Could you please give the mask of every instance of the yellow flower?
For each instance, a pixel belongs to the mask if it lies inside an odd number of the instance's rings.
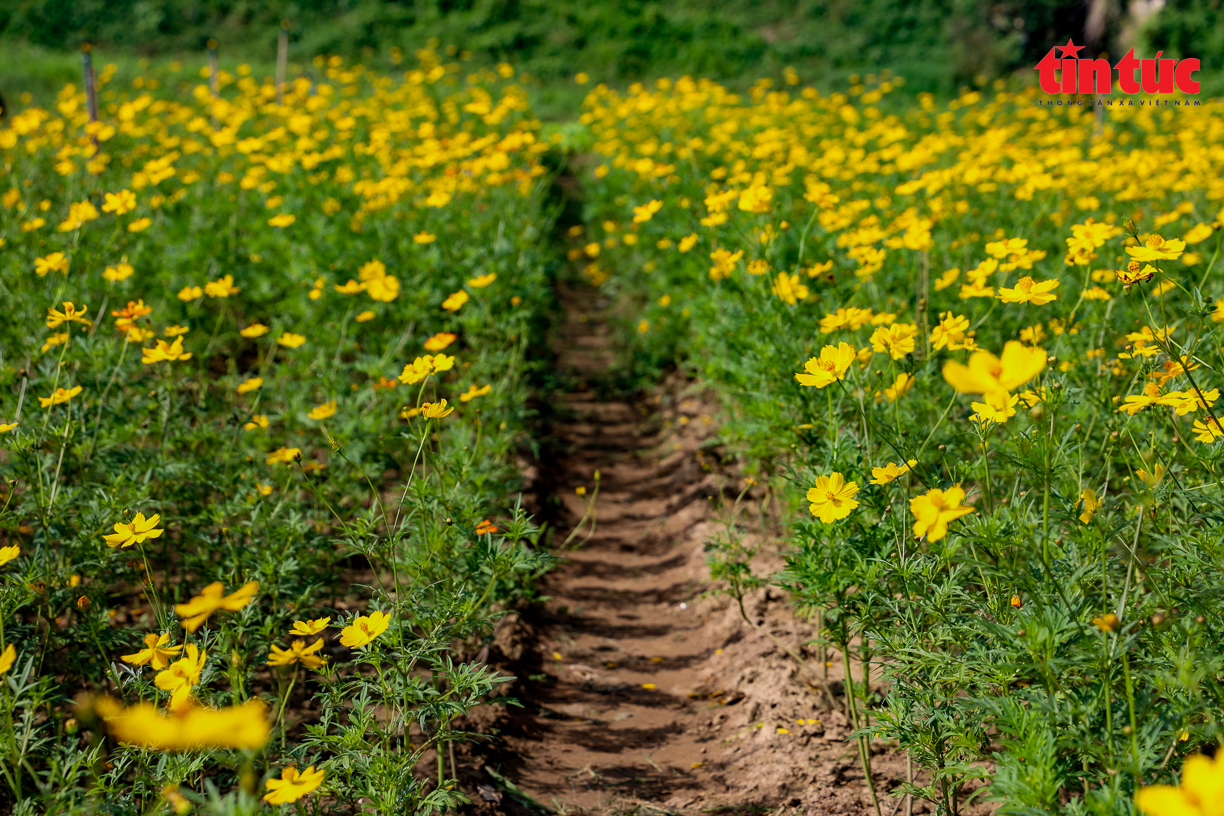
[[[164,334],[168,337],[178,337],[184,335],[190,331],[190,327],[175,325],[173,326],[167,326],[164,330]]]
[[[854,347],[842,341],[838,346],[826,345],[822,350],[820,356],[809,359],[805,364],[805,373],[796,373],[795,378],[801,385],[822,388],[844,378],[846,371],[857,356]]]
[[[151,226],[151,218],[145,217],[134,220],[130,223],[127,228],[129,232],[136,233],[142,232],[150,226]]]
[[[1084,508],[1079,517],[1081,522],[1085,524],[1089,523],[1101,505],[1100,501],[1093,490],[1089,488],[1085,488],[1081,493],[1080,500]]]
[[[1143,787],[1136,793],[1135,806],[1146,816],[1219,816],[1224,810],[1224,752],[1217,752],[1214,759],[1198,754],[1188,757],[1183,765],[1179,787],[1163,785]]]
[[[6,674],[12,667],[15,661],[16,655],[15,647],[11,642],[0,655],[0,675]]]
[[[815,486],[807,491],[806,498],[810,503],[809,511],[827,525],[848,516],[853,509],[860,505],[853,497],[858,493],[858,485],[854,482],[845,482],[841,472],[835,472],[828,476],[817,476]]]
[[[147,365],[159,362],[185,361],[190,360],[193,355],[189,352],[183,352],[183,339],[181,336],[174,339],[173,343],[169,344],[163,340],[157,340],[154,348],[142,348],[142,363]]]
[[[103,278],[109,282],[119,282],[124,280],[131,276],[134,272],[134,268],[129,264],[121,262],[112,267],[110,266],[106,267],[103,273]]]
[[[906,394],[912,387],[915,379],[912,375],[902,372],[897,375],[893,385],[886,387],[879,393],[886,397],[890,402],[894,402],[898,399]]]
[[[466,403],[476,398],[484,395],[490,393],[491,389],[491,384],[487,384],[479,388],[473,384],[469,387],[468,391],[458,397],[462,403]]]
[[[367,616],[359,616],[355,618],[341,631],[341,644],[350,648],[357,648],[369,644],[388,628],[390,619],[386,614],[380,611],[376,611]]]
[[[898,465],[891,462],[887,463],[885,467],[872,467],[872,478],[869,484],[882,485],[892,482],[900,476],[910,471],[917,463],[917,459],[910,459],[905,464]]]
[[[294,448],[283,447],[270,453],[266,460],[266,464],[290,464],[301,456],[301,448]]]
[[[975,512],[975,508],[962,505],[966,492],[958,485],[945,491],[937,488],[931,489],[925,494],[910,499],[910,509],[915,517],[914,528],[914,538],[920,538],[926,535],[929,541],[936,541],[945,537],[948,531],[947,523],[967,514]]]
[[[190,698],[192,688],[199,684],[202,671],[207,658],[206,653],[201,651],[194,643],[186,645],[187,655],[171,664],[155,677],[155,686],[161,690],[171,692],[169,707],[173,712],[183,710]]]
[[[454,342],[457,338],[457,334],[443,332],[434,334],[424,342],[424,348],[428,351],[435,352],[443,350]]]
[[[1136,262],[1146,262],[1164,260],[1175,260],[1185,251],[1186,241],[1173,239],[1167,241],[1157,234],[1150,234],[1143,245],[1138,247],[1127,247],[1126,251]]]
[[[455,357],[440,354],[438,355],[425,355],[417,357],[412,363],[406,364],[401,374],[398,378],[403,384],[415,384],[421,381],[431,374],[442,372],[453,369]]]
[[[487,274],[476,277],[467,281],[468,285],[474,288],[484,288],[493,283],[496,278],[496,273],[487,273]]]
[[[320,638],[307,647],[305,640],[295,640],[288,651],[281,649],[275,645],[271,645],[271,653],[266,661],[268,666],[286,666],[299,663],[309,669],[318,670],[327,664],[325,659],[314,654],[322,649],[324,644],[323,640]]]
[[[185,302],[189,302],[198,299],[203,296],[203,288],[198,286],[186,286],[180,290],[177,294],[178,299]]]
[[[266,429],[269,425],[269,421],[266,413],[252,416],[251,420],[243,424],[244,430]]]
[[[276,340],[279,345],[292,349],[298,348],[306,342],[305,336],[298,334],[289,332],[285,332]]]
[[[105,201],[102,207],[102,212],[112,213],[117,216],[124,215],[134,210],[137,204],[136,196],[130,191],[125,189],[115,193],[105,193]]]
[[[737,264],[744,254],[742,250],[734,254],[723,248],[719,248],[710,253],[710,259],[715,262],[709,271],[710,278],[715,281],[729,278]]]
[[[798,274],[789,275],[781,271],[771,285],[771,292],[788,305],[795,305],[798,301],[806,299],[810,294],[809,288],[800,282],[800,278]]]
[[[691,250],[696,244],[698,240],[698,234],[693,233],[679,240],[677,246],[678,252],[685,253]]]
[[[1196,420],[1193,425],[1193,431],[1196,435],[1196,440],[1203,443],[1212,443],[1217,439],[1224,436],[1224,431],[1215,419],[1209,417],[1204,420]]]
[[[1152,472],[1142,468],[1137,471],[1138,478],[1150,488],[1155,488],[1157,484],[1161,481],[1165,472],[1165,468],[1162,464],[1158,463],[1154,465]]]
[[[945,380],[959,393],[975,394],[1008,393],[1029,381],[1043,370],[1046,364],[1046,354],[1042,349],[1030,347],[1016,341],[1008,341],[1000,358],[987,351],[977,351],[971,355],[967,366],[955,361],[946,363],[942,371]]]
[[[53,252],[44,257],[36,258],[35,263],[35,271],[41,278],[49,273],[57,271],[67,274],[69,267],[69,262],[63,252]]]
[[[465,290],[459,290],[446,298],[442,304],[442,308],[451,312],[456,312],[471,298]]]
[[[436,236],[433,234],[426,231],[422,231],[414,235],[413,238],[414,243],[421,244],[425,244],[430,243],[436,240]]]
[[[246,394],[261,388],[263,381],[261,377],[252,377],[239,384],[236,388],[237,394]]]
[[[1022,276],[1014,288],[1000,288],[998,298],[1006,303],[1023,303],[1030,302],[1038,306],[1046,304],[1057,299],[1057,295],[1052,293],[1061,283],[1057,280],[1049,280],[1037,283],[1030,276]]]
[[[151,664],[154,670],[160,671],[170,665],[170,658],[182,652],[183,646],[167,646],[170,636],[169,632],[159,635],[151,633],[144,637],[145,649],[132,654],[120,656],[122,660],[127,663],[140,666]]]
[[[1099,617],[1095,617],[1092,621],[1093,625],[1105,632],[1112,632],[1117,630],[1120,622],[1117,616],[1113,613],[1108,613]]]
[[[308,413],[308,417],[313,420],[321,420],[326,419],[336,414],[337,404],[334,400],[317,406]]]
[[[983,396],[984,402],[972,402],[971,406],[981,420],[987,420],[993,423],[1002,424],[1016,414],[1015,406],[1019,403],[1020,396],[1006,394],[1002,392],[992,392]]]
[[[18,427],[19,422],[15,422],[11,423],[0,423],[0,434],[7,433]]]
[[[248,583],[228,596],[224,595],[224,585],[219,581],[205,587],[200,594],[184,604],[176,604],[175,611],[183,618],[182,625],[189,632],[193,633],[203,625],[213,613],[219,610],[236,611],[246,606],[259,590],[259,584],[256,580]]]
[[[946,347],[950,350],[969,349],[973,348],[973,341],[968,334],[970,322],[966,316],[956,315],[951,312],[945,312],[940,314],[940,323],[930,332],[929,339],[932,349],[939,350]]]
[[[65,323],[77,322],[87,326],[92,326],[93,322],[84,316],[88,311],[88,305],[77,308],[72,302],[63,302],[63,311],[57,310],[53,307],[48,307],[48,316],[45,323],[48,328],[57,328]]]
[[[442,419],[454,411],[453,407],[447,408],[447,399],[442,399],[437,403],[423,403],[420,410],[422,415],[428,419]]]
[[[377,317],[377,313],[370,310],[365,310],[355,316],[354,320],[357,322],[362,323],[370,321]]]
[[[227,274],[218,280],[208,282],[204,287],[204,294],[211,298],[226,298],[240,291],[240,287],[233,286],[233,276]]]
[[[257,338],[266,334],[270,331],[268,326],[259,323],[254,323],[238,332],[242,337],[250,339]]]
[[[3,566],[16,559],[20,554],[20,545],[11,545],[13,546],[0,547],[0,566]]]
[[[306,621],[295,621],[290,634],[304,637],[317,635],[329,626],[332,617],[328,616],[317,619]]]
[[[113,698],[103,697],[93,701],[94,709],[106,724],[109,732],[118,741],[146,749],[168,752],[193,751],[210,748],[259,749],[267,743],[271,729],[264,704],[253,699],[243,705],[217,710],[193,708],[174,714],[162,715],[152,703],[143,703],[127,708]]]
[[[651,200],[646,204],[639,206],[635,206],[633,209],[634,214],[633,223],[638,224],[646,222],[652,219],[653,215],[660,211],[663,205],[662,201],[656,200]]]
[[[160,514],[154,514],[146,519],[143,513],[137,512],[130,523],[114,523],[115,533],[103,535],[109,547],[126,548],[161,536],[164,530],[156,527],[160,522]]]
[[[901,323],[895,323],[890,325],[876,328],[870,338],[872,349],[877,352],[886,352],[895,360],[899,360],[914,352],[917,332],[917,326],[913,324]]]
[[[313,765],[299,773],[294,766],[287,766],[283,771],[280,779],[268,779],[265,784],[269,791],[263,798],[267,803],[275,805],[292,803],[317,789],[324,780],[325,774],[323,770],[316,771]]]
[[[267,223],[272,227],[283,228],[293,224],[296,220],[296,215],[285,213],[280,213],[269,219]]]
[[[764,185],[753,185],[740,194],[737,205],[739,210],[758,214],[768,212],[773,193],[772,189]]]
[[[400,284],[397,278],[389,275],[385,275],[368,282],[366,286],[366,292],[373,299],[380,302],[391,302],[397,298],[400,290]]]
[[[45,398],[39,397],[41,407],[45,408],[65,403],[77,395],[82,392],[82,386],[76,386],[69,389],[61,388],[56,388],[50,397]]]
[[[334,285],[334,289],[339,293],[349,295],[354,295],[366,289],[367,284],[357,282],[351,279],[344,284],[338,284]]]

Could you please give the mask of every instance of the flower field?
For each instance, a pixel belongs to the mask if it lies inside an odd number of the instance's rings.
[[[103,67],[95,98],[69,85],[50,107],[16,107],[0,127],[0,277],[10,317],[1,327],[0,714],[4,805],[15,813],[251,813],[286,804],[311,813],[425,813],[465,807],[452,745],[470,740],[468,713],[496,698],[508,676],[474,658],[505,612],[534,604],[550,543],[518,500],[547,390],[547,333],[558,317],[553,287],[563,252],[583,282],[620,305],[618,374],[638,387],[679,366],[722,395],[721,439],[784,519],[785,570],[763,575],[732,537],[708,544],[717,591],[736,599],[771,584],[821,632],[797,657],[816,665],[855,727],[855,754],[877,815],[904,801],[953,815],[989,802],[1012,814],[1215,814],[1224,773],[1207,754],[1223,740],[1224,635],[1220,398],[1224,311],[1216,276],[1224,195],[1224,121],[1213,106],[1052,106],[1002,83],[953,98],[903,97],[903,78],[872,75],[822,95],[790,71],[740,93],[693,77],[588,93],[576,128],[546,130],[509,64],[485,71],[427,49],[389,76],[331,57],[282,87],[246,68],[153,71],[121,84]],[[554,243],[556,204],[548,198],[557,158],[569,158],[582,192],[583,221]],[[872,783],[873,742],[909,758],[906,780]]]

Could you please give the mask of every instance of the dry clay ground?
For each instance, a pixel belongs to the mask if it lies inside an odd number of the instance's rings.
[[[546,605],[501,627],[491,659],[518,678],[508,689],[524,706],[500,709],[478,726],[496,738],[470,758],[486,768],[466,780],[477,811],[490,814],[552,813],[573,814],[671,813],[874,814],[844,708],[841,657],[830,654],[828,695],[812,669],[805,669],[764,633],[768,631],[815,667],[819,657],[801,645],[815,634],[810,625],[796,620],[778,590],[760,589],[746,599],[746,611],[759,628],[746,626],[735,603],[712,595],[704,543],[726,527],[721,511],[743,490],[743,479],[702,448],[715,432],[711,409],[689,383],[674,379],[636,402],[603,399],[592,386],[612,360],[597,296],[587,290],[561,290],[567,316],[558,345],[558,363],[576,383],[552,432],[558,450],[540,462],[563,501],[557,543],[586,515],[596,470],[602,475],[594,506],[595,530],[579,547],[556,552],[565,561],[545,579]],[[905,778],[905,757],[880,742],[873,746],[873,775],[881,791]],[[901,798],[883,798],[882,816],[907,813],[910,805]],[[762,487],[755,487],[743,500],[756,510],[755,530],[761,530]],[[757,565],[765,569],[777,568],[777,542],[764,542],[774,561]],[[924,802],[914,801],[912,813],[932,812]],[[589,518],[574,542],[589,534]]]

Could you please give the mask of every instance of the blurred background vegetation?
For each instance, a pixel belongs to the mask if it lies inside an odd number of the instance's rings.
[[[224,61],[272,65],[280,21],[290,22],[293,56],[300,61],[319,53],[338,54],[387,70],[392,46],[410,53],[432,41],[467,51],[479,62],[509,61],[535,79],[545,113],[570,109],[583,90],[566,81],[585,70],[593,80],[617,84],[682,73],[745,84],[794,66],[804,83],[826,88],[843,84],[850,72],[889,69],[905,77],[908,90],[944,93],[1018,71],[1019,81],[1030,81],[1030,69],[1050,47],[1071,38],[1115,57],[1131,47],[1203,58],[1207,92],[1216,89],[1210,57],[1224,49],[1224,23],[1215,0],[697,0],[591,2],[584,0],[93,0],[7,0],[0,4],[0,92],[42,95],[77,76],[76,50],[84,39],[95,42],[103,61],[143,58],[199,60],[209,37],[220,40]]]

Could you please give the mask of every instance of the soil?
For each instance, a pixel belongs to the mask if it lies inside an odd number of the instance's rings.
[[[489,814],[545,811],[568,814],[675,813],[875,814],[844,708],[839,655],[817,670],[822,656],[802,645],[815,637],[812,626],[795,618],[778,589],[759,589],[745,599],[746,624],[737,603],[711,593],[705,542],[727,530],[726,511],[748,484],[714,447],[716,407],[695,385],[677,376],[636,400],[602,396],[598,385],[613,359],[596,294],[588,289],[561,290],[567,318],[557,345],[558,363],[574,383],[551,433],[557,449],[541,463],[541,479],[562,504],[553,516],[562,531],[554,537],[555,552],[564,562],[544,579],[545,603],[500,629],[491,658],[519,678],[509,690],[524,706],[503,708],[479,729],[498,736],[483,752],[484,774],[476,786],[474,808]],[[767,575],[780,565],[763,487],[745,493],[738,527],[763,544],[756,571]],[[904,755],[876,743],[872,768],[877,790],[887,791],[905,777]],[[880,800],[883,816],[908,812],[902,796]],[[932,812],[924,802],[914,801],[913,813]],[[803,667],[780,644],[804,659]]]

